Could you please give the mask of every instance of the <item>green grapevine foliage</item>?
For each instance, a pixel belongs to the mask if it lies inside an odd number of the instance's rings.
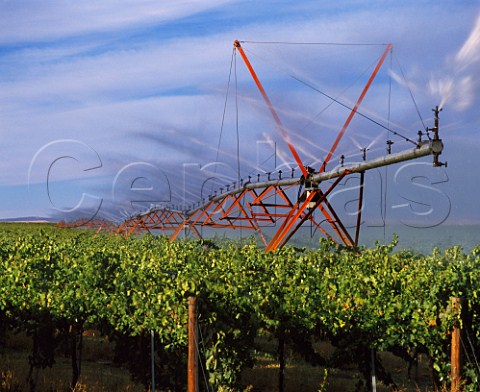
[[[164,365],[157,370],[164,375],[156,378],[162,387],[179,387],[186,378],[188,296],[197,296],[203,361],[211,388],[232,387],[238,383],[241,370],[253,364],[254,340],[260,331],[265,331],[291,345],[313,363],[327,364],[326,359],[318,357],[311,345],[312,339],[327,339],[339,350],[330,361],[353,361],[367,373],[364,353],[371,349],[391,352],[413,361],[415,352],[428,356],[438,382],[448,382],[450,334],[455,322],[470,331],[475,347],[480,343],[480,248],[465,253],[457,247],[423,256],[406,251],[395,251],[395,244],[354,251],[323,241],[315,251],[288,247],[267,255],[252,242],[240,246],[233,242],[218,247],[208,241],[170,241],[164,237],[123,238],[119,236],[95,236],[88,232],[60,229],[49,226],[5,225],[0,242],[0,334],[7,327],[26,331],[38,339],[55,331],[74,340],[87,328],[100,330],[112,340],[131,348],[148,344],[150,331],[154,331],[158,359]],[[31,363],[33,367],[52,366],[54,351],[37,347]],[[148,385],[149,371],[148,362],[131,357],[132,373]],[[450,305],[453,295],[464,298],[462,314],[456,314]],[[475,388],[476,373],[470,370],[469,387]],[[149,355],[147,348],[137,355]]]

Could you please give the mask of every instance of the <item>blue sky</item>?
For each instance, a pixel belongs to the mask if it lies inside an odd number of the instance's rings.
[[[387,204],[393,224],[407,214],[419,219],[433,207],[428,223],[461,224],[480,221],[478,168],[480,163],[479,69],[480,63],[480,1],[277,1],[171,1],[125,0],[92,2],[34,1],[0,0],[0,133],[1,137],[0,218],[47,216],[68,220],[80,212],[99,212],[101,216],[118,220],[151,204],[195,202],[222,183],[236,181],[238,173],[237,151],[241,152],[240,175],[245,178],[261,170],[273,172],[272,144],[277,146],[277,169],[289,170],[293,161],[240,58],[236,60],[237,87],[232,76],[228,96],[227,89],[234,40],[309,43],[392,43],[394,49],[361,107],[362,112],[413,139],[424,126],[433,126],[431,109],[442,102],[441,133],[446,147],[441,160],[448,160],[448,168],[434,169],[414,165],[407,170],[396,166],[387,173],[371,174],[367,203],[376,204],[385,190],[385,178],[390,185]],[[318,87],[351,106],[385,46],[290,45],[247,43],[243,44],[304,161],[309,164],[321,162],[346,114],[343,108],[337,108],[305,84]],[[337,151],[335,163],[342,153],[351,161],[362,159],[358,148],[370,145],[369,158],[384,154],[388,132],[360,119],[353,123]],[[400,139],[395,141],[394,150],[409,147]],[[346,193],[336,196],[340,203],[347,206]],[[237,149],[236,110],[238,106],[239,144]],[[410,97],[411,90],[422,119]],[[372,211],[370,215],[373,222],[379,215]],[[409,187],[405,178],[418,183]],[[292,74],[306,83],[297,83]],[[430,157],[419,162],[431,163]]]

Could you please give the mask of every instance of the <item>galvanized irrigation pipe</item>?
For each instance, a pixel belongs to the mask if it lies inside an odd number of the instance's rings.
[[[349,174],[358,173],[377,168],[418,158],[430,155],[439,156],[444,148],[441,139],[427,141],[421,142],[418,146],[412,149],[390,154],[368,161],[347,165],[340,166],[332,170],[319,173],[313,173],[309,179],[312,183],[317,183],[339,177],[346,172]],[[247,182],[239,187],[210,198],[208,202],[206,202],[198,207],[185,212],[186,217],[192,215],[197,211],[206,208],[212,201],[217,202],[228,196],[238,194],[242,192],[246,189],[251,189],[266,188],[270,186],[288,186],[298,184],[304,181],[303,177],[288,178],[272,180],[260,182]]]

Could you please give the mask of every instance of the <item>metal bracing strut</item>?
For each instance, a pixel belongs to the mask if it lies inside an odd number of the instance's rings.
[[[268,179],[268,181],[247,182],[239,181],[238,185],[208,199],[195,208],[183,211],[172,211],[165,208],[160,208],[128,219],[117,229],[117,233],[125,233],[130,234],[138,230],[172,232],[171,239],[176,239],[183,229],[188,228],[196,235],[200,237],[199,227],[211,227],[229,229],[246,229],[258,232],[266,246],[266,251],[272,251],[284,245],[305,222],[309,221],[325,235],[330,236],[315,219],[314,211],[318,210],[329,224],[340,241],[347,246],[358,246],[365,181],[365,173],[369,170],[432,155],[434,166],[446,165],[438,160],[443,150],[443,143],[439,136],[439,114],[441,110],[438,106],[434,109],[434,127],[426,130],[433,133],[433,138],[424,141],[420,138],[415,147],[391,154],[391,141],[386,141],[390,148],[387,155],[353,164],[343,162],[339,166],[327,171],[326,167],[350,124],[385,59],[393,47],[389,44],[386,48],[343,125],[318,172],[304,166],[295,148],[291,142],[284,126],[239,41],[235,41],[234,46],[242,58],[298,166],[302,174],[296,177],[286,178]],[[354,239],[348,231],[328,199],[331,193],[345,176],[360,173],[360,183],[357,218]],[[287,189],[305,186],[304,194],[295,201],[290,200]],[[262,224],[275,225],[277,230],[268,243],[262,230]],[[325,191],[320,188],[329,180],[334,180]]]

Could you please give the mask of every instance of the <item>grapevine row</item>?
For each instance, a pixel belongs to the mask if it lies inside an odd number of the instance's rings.
[[[312,342],[319,339],[329,340],[339,351],[338,360],[350,359],[366,372],[368,365],[362,361],[364,350],[388,351],[413,361],[415,353],[423,353],[429,358],[437,382],[448,382],[450,333],[459,316],[450,307],[451,296],[464,298],[463,324],[471,331],[475,347],[479,345],[480,249],[476,248],[467,254],[457,247],[423,256],[407,251],[395,251],[395,244],[354,251],[323,241],[316,250],[288,247],[273,253],[264,253],[253,243],[216,245],[209,241],[169,241],[162,237],[125,238],[49,228],[26,229],[15,227],[0,234],[0,331],[9,328],[25,331],[35,339],[45,341],[45,336],[52,336],[52,346],[59,337],[77,343],[85,329],[97,329],[120,345],[130,345],[139,339],[147,340],[150,331],[155,331],[157,354],[165,365],[157,370],[165,376],[157,378],[162,387],[181,388],[187,372],[179,371],[186,360],[188,296],[199,298],[199,323],[205,343],[202,360],[205,365],[211,387],[236,387],[242,369],[253,364],[255,340],[260,331],[266,331],[280,342],[290,344],[311,363],[327,365],[336,359],[321,358],[313,349]],[[31,357],[32,369],[53,365],[53,351],[37,346]],[[131,370],[148,384],[148,368],[135,370]],[[468,382],[473,389],[476,384],[475,373],[471,372]]]

